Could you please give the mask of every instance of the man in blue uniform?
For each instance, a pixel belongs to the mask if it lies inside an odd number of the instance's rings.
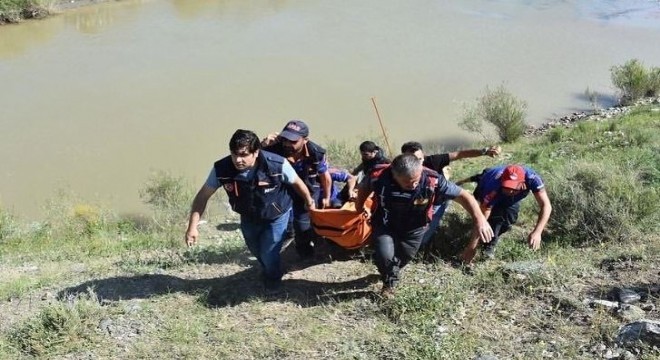
[[[330,207],[330,201],[332,181],[329,173],[326,158],[326,150],[309,139],[309,128],[306,123],[301,120],[290,120],[279,134],[272,134],[262,141],[265,150],[280,155],[288,160],[298,175],[307,186],[313,199],[321,198],[320,208]],[[297,252],[301,257],[306,258],[313,256],[314,252],[313,242],[316,236],[312,228],[308,212],[303,198],[293,195],[293,224],[295,232],[295,244]]]
[[[494,252],[500,236],[509,230],[517,220],[520,207],[520,201],[526,197],[532,192],[540,209],[536,224],[527,240],[530,247],[535,251],[541,247],[541,236],[549,219],[552,209],[543,181],[533,169],[519,165],[503,165],[483,170],[482,173],[460,181],[456,184],[468,182],[478,182],[474,193],[476,198],[480,203],[481,209],[495,233],[493,237],[484,241],[484,255],[488,258],[494,258]],[[473,237],[461,256],[464,263],[471,263],[475,255],[479,242],[478,238]]]
[[[495,157],[501,153],[501,147],[495,145],[478,149],[461,150],[447,153],[425,155],[421,143],[413,141],[402,144],[401,151],[404,154],[411,154],[415,156],[423,162],[423,166],[435,171],[441,176],[449,177],[445,173],[445,169],[452,161],[467,158],[472,158],[482,156],[486,156]],[[431,222],[422,240],[422,246],[427,245],[436,233],[442,218],[450,203],[449,201],[445,201],[434,209],[434,214]]]
[[[259,138],[252,131],[239,129],[233,135],[229,143],[230,155],[216,162],[211,170],[205,183],[198,192],[193,201],[185,241],[188,246],[196,245],[199,235],[197,227],[210,197],[222,186],[226,192],[232,209],[240,215],[240,228],[248,248],[261,264],[263,269],[264,283],[267,290],[277,290],[280,286],[282,275],[280,260],[280,251],[291,212],[293,201],[290,194],[291,187],[309,209],[314,207],[314,202],[307,188],[286,159],[278,155],[261,150]]]
[[[448,199],[456,200],[472,217],[474,222],[473,232],[479,239],[490,239],[493,235],[491,228],[479,209],[478,203],[469,193],[442,177],[436,172],[424,167],[414,155],[403,154],[394,158],[390,166],[373,172],[365,188],[359,190],[356,205],[357,211],[363,211],[366,199],[373,193],[376,209],[371,217],[373,245],[375,249],[374,259],[383,283],[382,295],[389,297],[393,295],[393,290],[399,280],[399,272],[416,254],[419,249],[421,241],[431,219],[433,207]]]

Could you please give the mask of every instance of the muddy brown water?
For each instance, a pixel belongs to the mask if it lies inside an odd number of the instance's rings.
[[[610,85],[609,68],[633,57],[660,67],[660,5],[658,1],[530,1],[402,1],[386,0],[345,1],[231,0],[155,0],[115,2],[68,11],[48,19],[0,27],[0,204],[16,214],[35,219],[42,215],[41,207],[61,189],[69,189],[86,202],[99,202],[120,212],[145,211],[137,192],[155,170],[170,171],[200,185],[215,159],[226,154],[228,137],[237,128],[249,128],[261,135],[280,129],[289,118],[304,118],[311,127],[312,137],[322,143],[333,137],[350,140],[380,132],[370,98],[374,96],[394,145],[413,139],[453,144],[471,138],[456,126],[464,105],[480,95],[485,87],[503,85],[529,103],[528,122],[539,125],[553,116],[591,107],[583,92],[588,87],[602,94],[600,104],[611,105],[615,91]]]

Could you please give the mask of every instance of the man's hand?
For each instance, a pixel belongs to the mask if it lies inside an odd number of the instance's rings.
[[[330,199],[328,198],[323,198],[321,203],[322,209],[326,209],[330,208]]]
[[[316,206],[314,200],[311,200],[306,202],[305,207],[307,210],[311,210],[316,209]]]
[[[186,245],[189,247],[196,245],[199,234],[199,233],[196,227],[192,227],[194,228],[190,228],[186,231],[185,238]]]
[[[501,152],[501,147],[496,145],[494,145],[487,148],[486,153],[487,156],[493,157],[498,156]]]
[[[529,247],[536,251],[536,250],[540,249],[541,245],[541,233],[539,232],[531,232],[528,237],[528,241]]]
[[[265,146],[269,146],[274,144],[277,143],[277,140],[279,133],[275,132],[275,133],[268,134],[261,142],[261,145],[265,147]]]
[[[484,243],[489,243],[492,239],[494,237],[494,233],[490,225],[483,216],[482,219],[475,223],[473,227],[473,236],[478,238]]]

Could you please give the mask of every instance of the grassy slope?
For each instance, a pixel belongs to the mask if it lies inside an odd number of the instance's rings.
[[[378,290],[375,267],[367,261],[353,260],[318,264],[291,272],[285,277],[286,295],[274,298],[264,296],[257,281],[258,275],[234,227],[217,213],[202,230],[202,245],[194,250],[183,249],[181,238],[184,228],[179,205],[160,203],[159,226],[148,231],[131,219],[120,219],[89,206],[60,204],[46,222],[24,226],[3,212],[0,221],[0,358],[15,358],[29,355],[116,358],[280,358],[301,359],[319,358],[346,359],[431,358],[467,359],[480,354],[494,354],[502,358],[593,358],[599,356],[597,346],[612,347],[615,331],[626,321],[609,312],[584,306],[583,300],[588,297],[603,298],[613,286],[635,286],[647,289],[647,302],[659,307],[657,282],[660,247],[656,206],[647,209],[642,201],[658,199],[660,179],[659,172],[660,113],[646,107],[619,121],[584,123],[572,129],[555,130],[546,135],[507,146],[502,161],[528,163],[545,177],[557,216],[541,252],[532,253],[518,240],[535,220],[533,200],[528,199],[519,226],[504,239],[496,262],[480,263],[470,276],[439,261],[413,263],[405,272],[403,284],[395,299],[386,302],[372,294]],[[598,207],[597,203],[570,202],[574,193],[606,203],[599,193],[621,196],[606,205],[616,214],[607,219],[610,238],[597,231],[579,232],[580,228],[595,228],[602,213],[570,212],[561,208]],[[530,276],[509,276],[502,269],[505,261],[534,260],[544,263],[544,271]],[[454,179],[469,175],[493,163],[491,159],[474,159],[453,163]],[[448,232],[461,223],[459,218],[448,216]],[[647,349],[640,357],[650,359],[660,354]],[[175,186],[171,183],[156,192],[162,196]],[[658,319],[658,310],[650,310],[645,317]],[[584,223],[568,224],[577,215]],[[611,208],[616,203],[623,203],[627,207]],[[585,182],[591,191],[581,193]]]

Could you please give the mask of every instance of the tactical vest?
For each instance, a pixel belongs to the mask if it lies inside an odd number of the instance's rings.
[[[234,167],[230,155],[216,162],[214,166],[217,178],[229,197],[229,201],[233,211],[256,220],[274,220],[290,209],[292,205],[292,200],[286,185],[283,181],[282,166],[286,160],[280,156],[262,150],[256,160],[255,167],[252,174],[247,178],[239,176],[239,171]]]
[[[319,167],[325,156],[326,150],[318,145],[311,141],[308,141],[306,145],[309,155],[302,158],[303,168],[302,170],[296,170],[298,175],[308,187],[310,191],[319,187]],[[266,147],[265,150],[285,157],[285,152],[281,143],[276,143],[276,144]]]
[[[394,178],[390,166],[376,168],[372,174],[374,198],[377,205],[373,218],[374,226],[382,226],[397,231],[408,231],[428,225],[432,218],[434,205],[439,205],[443,199],[436,194],[439,174],[428,168],[423,169],[418,187],[413,191],[402,190]]]

